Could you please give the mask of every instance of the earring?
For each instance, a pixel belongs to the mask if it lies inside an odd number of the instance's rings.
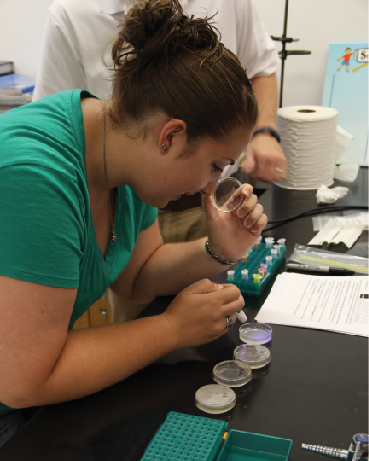
[[[163,142],[161,145],[164,151],[166,152],[167,150],[167,148],[165,144]]]

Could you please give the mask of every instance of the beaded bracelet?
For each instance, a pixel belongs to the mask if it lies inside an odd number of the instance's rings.
[[[208,238],[205,243],[205,248],[210,257],[217,261],[218,262],[223,265],[231,266],[236,264],[238,262],[236,261],[230,261],[223,258],[222,258],[214,253],[210,248]]]

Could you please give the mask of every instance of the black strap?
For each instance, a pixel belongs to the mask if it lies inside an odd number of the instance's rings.
[[[274,129],[272,127],[266,126],[264,127],[262,127],[254,131],[252,137],[254,137],[261,133],[268,133],[277,140],[278,144],[279,143],[281,142],[281,138],[279,133]]]

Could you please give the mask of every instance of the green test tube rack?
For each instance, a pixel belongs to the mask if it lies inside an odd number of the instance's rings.
[[[246,262],[240,262],[234,270],[234,273],[232,277],[228,276],[226,282],[235,284],[239,288],[242,293],[252,296],[260,296],[264,289],[270,282],[279,267],[285,259],[287,250],[286,245],[278,246],[277,253],[272,256],[272,250],[275,250],[276,246],[274,245],[267,244],[263,242],[258,244],[258,246],[253,248],[248,254]],[[265,270],[263,277],[255,277],[255,278],[260,280],[254,280],[254,274],[259,274],[260,265],[267,265],[268,266]],[[247,270],[247,275],[245,275],[245,270]]]
[[[292,440],[269,436],[261,434],[244,432],[232,429],[227,435],[228,423],[222,421],[200,416],[192,416],[172,411],[168,413],[165,421],[157,431],[146,449],[141,461],[289,461],[290,455]],[[224,437],[225,441],[223,446]]]
[[[222,444],[223,436],[227,429],[228,424],[224,422],[205,417],[187,415],[171,411],[168,414],[165,421],[160,427],[146,449],[141,461],[212,461],[216,460]]]

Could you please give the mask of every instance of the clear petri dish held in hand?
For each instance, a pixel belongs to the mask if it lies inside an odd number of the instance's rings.
[[[238,208],[243,201],[244,197],[242,194],[241,183],[236,179],[232,177],[227,177],[225,178],[221,178],[218,183],[212,197],[212,203],[219,211],[224,212],[230,212]]]

